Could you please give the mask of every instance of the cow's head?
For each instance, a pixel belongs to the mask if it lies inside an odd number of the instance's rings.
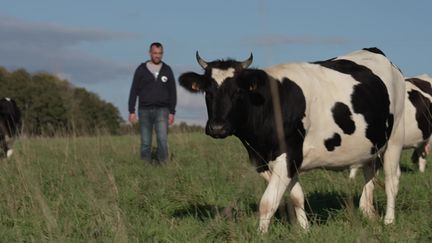
[[[189,91],[194,93],[201,92],[205,92],[205,97],[208,115],[208,120],[206,126],[206,134],[216,138],[223,138],[233,134],[237,128],[243,124],[247,116],[248,106],[251,102],[255,104],[259,103],[259,98],[254,97],[254,90],[257,86],[243,77],[247,71],[252,62],[253,58],[252,53],[246,61],[224,60],[219,60],[207,62],[202,59],[197,52],[196,57],[198,63],[204,70],[204,74],[199,74],[192,72],[182,74],[179,79],[180,84]]]

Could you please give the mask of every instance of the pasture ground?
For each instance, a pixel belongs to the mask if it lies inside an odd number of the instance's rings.
[[[267,235],[262,236],[257,233],[258,221],[257,211],[260,198],[266,187],[265,182],[248,162],[246,152],[239,141],[233,137],[223,140],[215,140],[199,133],[174,133],[169,136],[172,161],[163,167],[147,164],[138,159],[139,136],[60,137],[56,138],[22,138],[15,146],[16,153],[11,159],[0,161],[0,242],[206,242],[290,242],[432,242],[432,162],[423,174],[419,173],[416,166],[409,161],[410,151],[404,152],[401,163],[402,173],[396,212],[396,225],[384,226],[382,221],[385,207],[385,192],[379,185],[375,189],[375,201],[380,218],[372,221],[364,218],[358,210],[358,201],[363,183],[361,172],[353,182],[348,181],[348,171],[336,172],[316,170],[301,175],[300,180],[306,195],[308,216],[312,225],[309,232],[305,232],[298,226],[290,223],[284,210],[276,214]],[[384,181],[380,172],[380,182]]]

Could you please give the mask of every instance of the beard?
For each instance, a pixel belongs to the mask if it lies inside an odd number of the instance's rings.
[[[162,60],[157,58],[152,59],[150,60],[155,64],[160,64]]]

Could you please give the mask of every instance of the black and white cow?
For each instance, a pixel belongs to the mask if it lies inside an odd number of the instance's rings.
[[[424,172],[426,165],[426,157],[429,152],[429,142],[431,138],[432,130],[432,77],[425,74],[414,77],[405,78],[406,83],[405,104],[404,121],[405,119],[405,134],[404,149],[414,149],[412,156],[412,162],[418,164],[420,172]],[[351,168],[350,175],[351,179],[355,177],[358,167]]]
[[[231,60],[204,61],[196,52],[197,61],[205,71],[203,75],[191,72],[182,74],[179,79],[180,85],[192,92],[204,92],[208,114],[206,133],[215,138],[222,138],[232,135],[237,136],[247,149],[250,160],[254,163],[258,172],[269,182],[261,200],[259,208],[260,214],[259,231],[267,232],[270,220],[278,207],[284,192],[288,190],[299,224],[304,228],[308,228],[308,223],[304,209],[304,194],[298,180],[298,173],[316,168],[333,169],[345,168],[357,164],[364,164],[365,185],[360,200],[360,207],[367,216],[374,217],[373,195],[375,170],[372,161],[383,154],[387,200],[387,207],[384,220],[385,224],[393,223],[395,216],[395,200],[400,176],[399,161],[404,138],[404,122],[403,118],[405,82],[398,68],[393,65],[378,48],[368,48],[324,61],[309,63],[297,63],[276,65],[265,69],[249,69],[253,56],[242,62]]]
[[[405,112],[405,137],[404,148],[414,148],[412,159],[413,162],[418,164],[420,172],[424,172],[426,165],[426,157],[429,151],[429,142],[431,138],[432,130],[432,77],[425,75],[421,75],[413,78],[406,78],[406,89]]]
[[[16,136],[18,136],[21,124],[21,114],[19,109],[15,101],[9,98],[1,98],[0,101],[0,158],[5,157],[9,158],[13,153],[12,145],[14,141]]]

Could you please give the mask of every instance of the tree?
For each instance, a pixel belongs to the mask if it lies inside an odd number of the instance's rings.
[[[82,88],[76,88],[70,84],[67,80],[62,80],[55,76],[46,72],[42,72],[31,74],[23,69],[19,69],[10,73],[4,68],[0,66],[0,97],[9,97],[15,99],[22,112],[23,126],[23,132],[30,135],[54,135],[60,131],[63,133],[93,134],[97,131],[115,134],[119,133],[122,120],[118,109],[110,103],[102,100],[99,96]]]

